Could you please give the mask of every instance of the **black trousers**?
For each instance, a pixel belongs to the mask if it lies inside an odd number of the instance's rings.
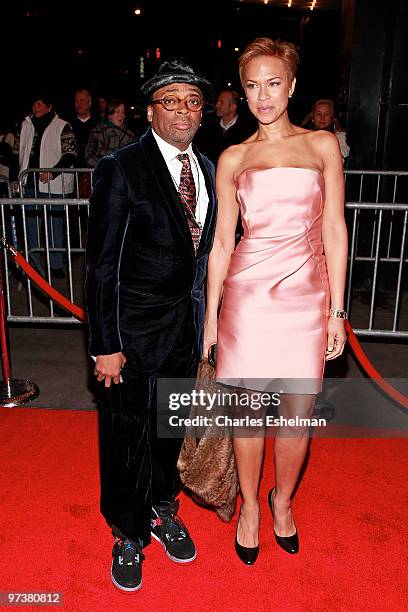
[[[99,411],[100,474],[101,484],[101,512],[114,532],[136,541],[141,540],[144,546],[150,543],[151,505],[174,501],[178,483],[177,461],[182,442],[180,438],[157,438],[157,378],[192,378],[196,376],[199,358],[195,349],[195,331],[191,316],[187,315],[166,362],[155,372],[144,373],[133,367],[130,356],[122,373],[123,382],[108,388],[102,387]]]

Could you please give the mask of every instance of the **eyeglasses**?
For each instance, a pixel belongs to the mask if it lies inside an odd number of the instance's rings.
[[[153,100],[152,99],[151,104],[161,104],[165,110],[169,111],[173,111],[177,109],[180,102],[185,102],[187,109],[190,111],[196,112],[202,110],[204,104],[202,99],[197,95],[192,94],[184,98],[180,98],[174,95],[167,95],[159,99]]]

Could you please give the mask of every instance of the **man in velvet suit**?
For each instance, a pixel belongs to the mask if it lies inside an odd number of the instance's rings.
[[[185,563],[195,559],[196,549],[188,530],[178,515],[178,502],[175,498],[177,482],[176,466],[182,440],[158,438],[156,431],[156,384],[158,377],[184,378],[195,377],[202,350],[204,310],[204,284],[208,254],[212,245],[216,212],[213,165],[191,143],[200,123],[204,104],[212,94],[211,84],[181,60],[163,62],[158,72],[141,87],[147,101],[147,117],[151,126],[139,140],[103,158],[95,168],[90,206],[86,274],[86,296],[90,335],[89,351],[96,357],[95,374],[101,383],[100,426],[101,510],[116,539],[113,547],[112,578],[115,585],[125,591],[136,591],[142,583],[142,548],[150,543],[151,535],[162,544],[168,557],[174,562]]]

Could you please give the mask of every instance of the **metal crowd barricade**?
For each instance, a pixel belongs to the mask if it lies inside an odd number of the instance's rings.
[[[91,176],[93,172],[93,168],[57,168],[29,168],[19,173],[19,193],[22,195],[27,186],[27,182],[31,176],[33,178],[32,187],[34,193],[34,197],[37,198],[39,193],[46,193],[48,197],[81,197],[80,191],[81,185],[81,179],[86,176]],[[54,175],[57,171],[61,177],[61,190],[56,193],[51,192],[52,182],[40,183],[39,179],[40,173],[48,172]],[[38,188],[40,184],[45,188]],[[73,186],[70,188],[73,179]]]
[[[89,200],[73,198],[0,198],[2,233],[10,243],[10,232],[7,220],[9,207],[12,206],[16,212],[16,220],[18,231],[18,243],[17,248],[24,256],[42,275],[52,286],[78,305],[83,305],[83,281],[86,235],[86,222],[79,226],[75,223],[76,215],[72,216],[70,211],[79,211],[83,219],[88,217]],[[32,323],[79,323],[76,318],[66,315],[65,311],[55,306],[52,300],[43,295],[19,269],[6,259],[6,272],[7,320],[11,322]],[[64,220],[64,238],[62,247],[53,247],[49,230],[50,209],[53,205],[61,207]],[[35,203],[41,240],[39,248],[30,250],[27,233],[27,207],[32,207]],[[65,278],[55,278],[51,266],[52,253],[62,253],[65,259],[64,266]],[[76,231],[78,227],[82,228],[80,236]]]
[[[18,184],[19,197],[0,198],[2,227],[2,233],[13,246],[23,253],[25,257],[49,283],[72,301],[80,304],[84,303],[82,291],[88,210],[88,199],[79,197],[81,193],[81,178],[91,177],[92,168],[63,168],[57,169],[61,177],[60,186],[61,194],[53,194],[49,183],[39,183],[39,173],[46,172],[56,173],[52,168],[30,168],[20,174]],[[9,322],[34,323],[79,323],[76,318],[69,316],[50,299],[43,295],[19,269],[6,258],[6,278],[7,318]],[[55,278],[51,265],[54,254],[61,254],[65,260],[63,267],[65,278]],[[54,219],[59,215],[63,228],[62,244],[57,244],[54,235]],[[18,229],[10,236],[9,210],[14,209],[14,226]],[[26,230],[31,222],[30,231]],[[33,180],[29,180],[30,174]]]
[[[11,183],[8,177],[2,174],[0,174],[0,186],[1,184],[4,188],[4,194],[7,194],[8,198],[12,196]]]
[[[356,171],[345,171],[346,187],[346,217],[349,235],[349,263],[346,293],[346,307],[350,315],[350,320],[356,335],[408,339],[408,287],[406,271],[407,262],[408,172]],[[88,199],[75,197],[56,197],[50,194],[48,198],[0,198],[3,232],[8,240],[16,246],[11,236],[10,208],[13,207],[17,230],[18,248],[31,263],[35,262],[39,270],[50,284],[79,306],[83,306],[84,261],[86,238],[86,222],[88,214]],[[6,278],[7,312],[9,322],[35,323],[78,324],[77,319],[68,315],[41,293],[31,282],[15,269],[10,274],[9,263]],[[62,247],[55,246],[48,222],[53,206],[62,206],[64,218],[64,238]],[[37,207],[38,247],[30,248],[27,237],[27,217],[33,204]],[[55,279],[50,264],[51,255],[56,252],[62,252],[65,260],[66,279]],[[76,189],[80,184],[76,178]]]
[[[362,336],[372,336],[384,338],[408,338],[408,286],[406,270],[408,260],[407,244],[408,196],[408,172],[348,170],[345,174],[346,196],[346,217],[349,235],[349,262],[346,295],[346,305],[355,334]]]
[[[0,174],[0,188],[2,188],[2,191],[0,191],[0,198],[7,196],[8,198],[12,198],[13,191],[11,182],[8,176]],[[11,242],[15,247],[17,244],[17,234],[15,217],[13,207],[13,205],[11,205],[9,210],[10,214],[9,220],[10,218],[11,236]]]
[[[41,173],[49,172],[55,176],[55,169],[49,168],[28,168],[20,173],[19,178],[19,191],[20,197],[31,197],[37,200],[42,196],[53,200],[60,198],[65,199],[70,198],[85,199],[89,198],[91,187],[91,177],[93,172],[93,168],[58,168],[59,177],[58,193],[53,193],[53,182],[42,183],[39,181]],[[77,231],[81,241],[83,233],[83,227],[85,219],[81,216],[81,208],[77,207],[76,215],[74,209],[71,209],[71,214],[78,226]],[[37,243],[41,244],[41,231],[39,225],[39,219],[37,215],[36,231],[37,235]],[[53,223],[50,224],[51,241],[54,246]],[[80,248],[83,249],[84,245],[80,242]],[[84,184],[83,179],[88,179]],[[55,202],[53,205],[58,206]]]

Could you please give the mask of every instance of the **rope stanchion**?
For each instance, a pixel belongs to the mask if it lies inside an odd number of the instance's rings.
[[[0,240],[11,254],[17,264],[23,269],[33,282],[56,302],[61,306],[74,315],[78,319],[84,322],[86,318],[84,310],[73,303],[58,292],[35,270],[19,252],[6,242],[4,238]],[[370,362],[353,331],[349,322],[345,321],[346,330],[350,346],[359,362],[365,371],[385,393],[398,403],[408,410],[408,398],[386,381]]]
[[[22,255],[8,244],[6,246],[13,256],[14,260],[34,283],[58,304],[71,313],[79,320],[84,322],[86,318],[84,310],[66,298],[52,287],[27,261]]]
[[[5,385],[9,387],[11,377],[10,372],[10,367],[9,352],[8,348],[9,344],[5,316],[4,282],[3,271],[4,256],[2,248],[0,250],[0,321],[0,334],[1,354],[1,358],[3,373],[3,380]]]
[[[407,409],[408,409],[408,397],[404,395],[387,382],[376,369],[369,360],[353,331],[348,321],[346,321],[346,330],[349,343],[358,361],[361,365],[366,373],[370,376],[383,391],[393,399]]]
[[[35,384],[28,380],[17,380],[12,378],[11,371],[9,353],[9,341],[6,320],[6,315],[4,293],[4,256],[3,247],[0,246],[0,335],[1,357],[3,376],[3,381],[0,385],[0,406],[7,407],[12,407],[20,405],[33,400],[39,395],[39,389]]]

